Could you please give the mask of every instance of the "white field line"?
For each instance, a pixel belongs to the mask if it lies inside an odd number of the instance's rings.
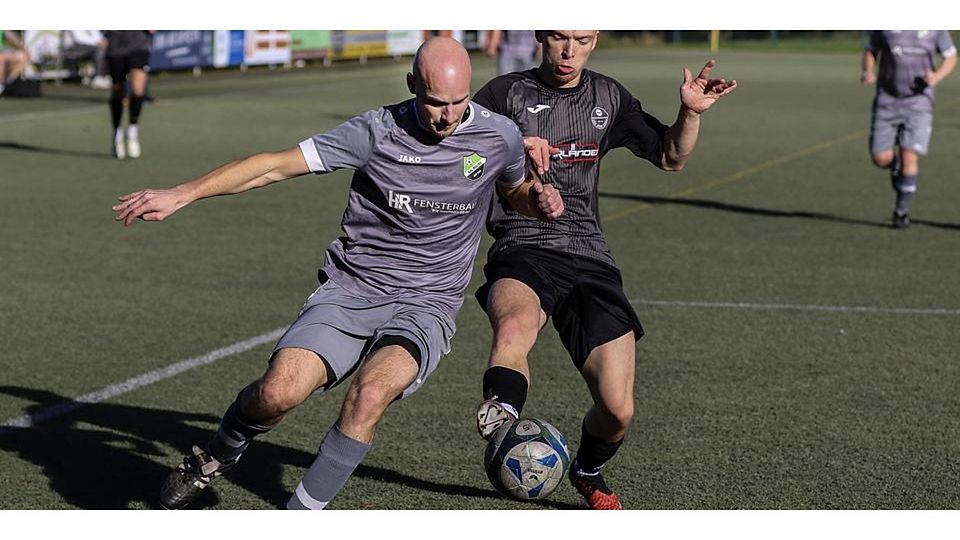
[[[802,311],[889,314],[930,315],[939,315],[956,316],[960,315],[960,309],[938,308],[915,308],[893,307],[813,305],[775,304],[764,304],[733,302],[672,301],[666,301],[642,299],[633,299],[630,303],[671,307],[692,308],[744,309],[767,310],[785,310]]]
[[[186,360],[179,361],[164,368],[146,373],[128,380],[53,406],[7,421],[0,425],[0,436],[16,428],[29,428],[39,423],[68,413],[87,404],[97,403],[177,375],[181,373],[246,351],[279,338],[287,328],[283,327]],[[960,316],[960,309],[938,308],[913,308],[891,307],[778,304],[765,304],[734,302],[670,301],[643,299],[630,300],[635,304],[688,308],[738,309],[857,313]]]
[[[82,396],[7,421],[0,425],[0,436],[16,428],[29,428],[40,422],[52,419],[70,412],[87,404],[97,403],[177,375],[183,372],[233,356],[278,339],[285,332],[286,326],[271,331],[198,356],[180,361],[163,368],[155,370]]]

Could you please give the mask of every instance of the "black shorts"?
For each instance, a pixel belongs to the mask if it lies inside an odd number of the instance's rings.
[[[488,261],[484,267],[486,282],[474,293],[482,308],[486,311],[489,292],[493,282],[503,278],[511,278],[522,282],[531,288],[539,298],[541,308],[552,321],[576,368],[580,371],[593,348],[619,338],[632,330],[637,341],[645,334],[637,314],[624,294],[621,274],[615,267],[595,260],[548,249],[519,247],[508,250]]]
[[[126,55],[108,56],[106,57],[109,73],[114,83],[121,83],[125,81],[128,73],[134,69],[143,69],[148,65],[151,52],[147,51],[135,51]]]

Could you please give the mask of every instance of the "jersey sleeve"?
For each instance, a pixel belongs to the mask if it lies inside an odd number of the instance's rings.
[[[380,121],[380,111],[370,111],[351,119],[328,132],[314,135],[298,144],[310,170],[316,174],[322,174],[345,168],[352,169],[360,169],[365,165],[372,154],[375,143],[375,127]]]
[[[523,141],[518,128],[512,122],[506,121],[511,129],[506,130],[505,138],[507,145],[507,165],[503,172],[498,179],[498,183],[507,188],[512,188],[518,186],[525,180],[526,172],[525,168],[526,164],[526,156]]]
[[[881,31],[875,31],[870,31],[868,36],[867,43],[864,49],[874,54],[874,57],[879,52],[882,46],[883,35]]]
[[[945,58],[951,57],[957,54],[957,50],[950,36],[949,32],[945,30],[940,30],[937,39],[937,48],[941,55]]]
[[[639,101],[635,98],[623,87],[618,85],[621,95],[619,108],[616,114],[614,123],[609,134],[608,149],[623,147],[627,148],[636,156],[647,160],[658,167],[661,166],[663,151],[663,137],[668,127],[656,118],[643,110]]]
[[[478,91],[474,96],[473,101],[493,112],[503,115],[510,118],[511,116],[507,106],[507,98],[511,84],[513,79],[508,76],[500,76],[491,80]]]

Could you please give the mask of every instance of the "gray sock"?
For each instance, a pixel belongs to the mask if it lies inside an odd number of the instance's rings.
[[[321,443],[318,455],[297,487],[295,492],[287,504],[287,509],[323,509],[342,488],[370,449],[372,445],[349,438],[340,431],[339,427],[335,425],[327,433]]]
[[[902,174],[892,178],[894,188],[897,194],[895,211],[899,214],[907,214],[910,202],[917,188],[918,178],[919,174],[909,175],[902,175]]]
[[[239,403],[244,390],[242,390],[226,412],[216,433],[207,444],[207,449],[220,463],[227,463],[238,458],[247,447],[255,436],[268,432],[273,426],[264,426],[248,422],[239,415]]]

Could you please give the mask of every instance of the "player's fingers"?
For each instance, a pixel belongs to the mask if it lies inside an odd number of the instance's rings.
[[[716,64],[716,59],[711,59],[706,63],[704,67],[699,74],[697,78],[703,79],[707,79],[712,69]]]
[[[691,71],[686,67],[684,67],[683,70],[683,85],[688,85],[693,79]]]
[[[118,200],[123,201],[125,201],[138,196],[146,192],[142,190],[123,195],[118,197]]]
[[[531,188],[535,193],[539,195],[543,192],[544,188],[543,184],[538,180],[535,179],[532,184]]]

